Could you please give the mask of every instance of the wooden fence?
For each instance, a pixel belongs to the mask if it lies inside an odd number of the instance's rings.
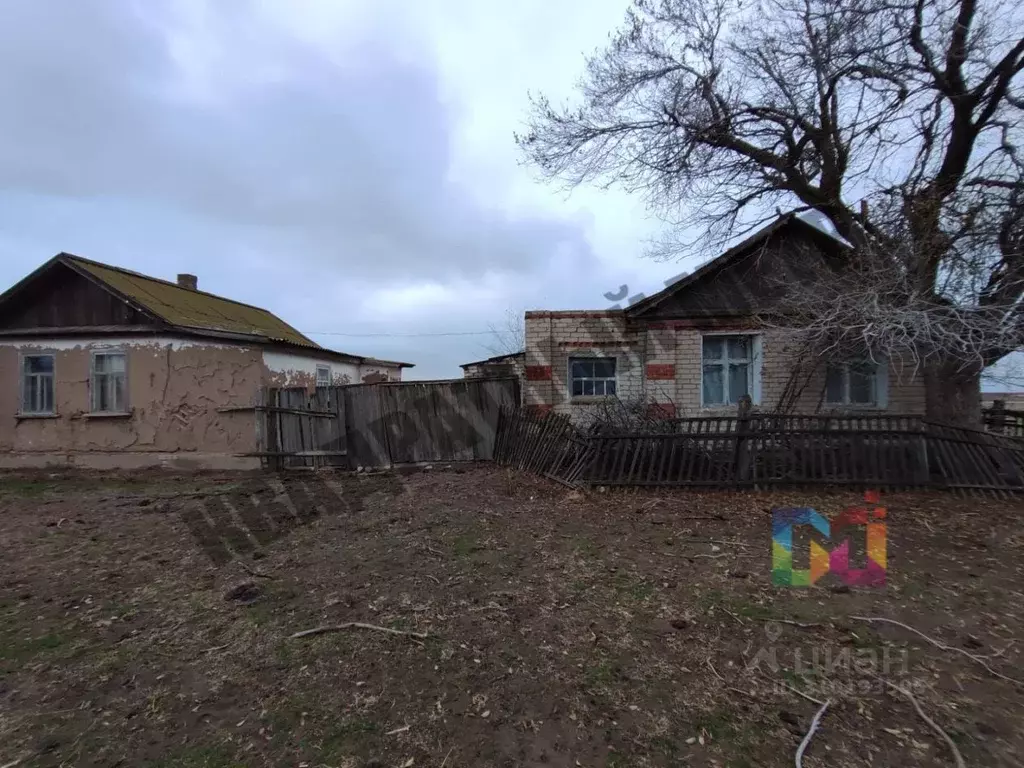
[[[1024,438],[1024,411],[1006,409],[1002,401],[996,401],[995,406],[983,410],[984,423],[987,430],[999,434],[1020,438]]]
[[[580,434],[569,427],[556,430],[555,447],[550,446],[553,415],[535,418],[524,413],[502,414],[497,462],[537,471],[564,481],[609,486],[755,487],[813,484],[868,486],[878,488],[925,487],[994,491],[1024,491],[1024,441],[984,432],[931,423],[914,416],[800,416],[756,414],[745,417],[717,417],[670,420],[658,431]],[[577,460],[570,473],[562,456],[567,452]]]
[[[268,389],[262,403],[252,407],[257,413],[258,455],[269,469],[334,466],[339,468],[380,467],[423,462],[489,460],[493,458],[500,407],[519,402],[518,379],[503,378],[418,382],[394,382],[319,388],[312,395],[304,388]]]
[[[493,461],[503,465],[532,471],[568,485],[576,484],[581,474],[590,463],[595,444],[583,438],[565,416],[551,412],[539,418],[534,418],[524,410],[512,407],[503,407],[499,412],[498,432]]]

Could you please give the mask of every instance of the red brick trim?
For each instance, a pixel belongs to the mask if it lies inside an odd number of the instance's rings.
[[[625,340],[619,340],[617,341],[581,341],[559,342],[559,346],[570,348],[588,348],[611,347],[625,347],[629,346],[629,342]]]
[[[675,379],[675,366],[672,364],[648,364],[646,367],[646,378],[650,380],[670,380]]]
[[[535,416],[542,416],[552,411],[553,406],[549,404],[534,404],[526,406],[527,412]]]
[[[624,314],[624,310],[586,310],[550,311],[545,310],[541,311],[526,311],[524,316],[528,319],[541,318],[582,318],[605,317],[622,317]]]
[[[647,417],[664,419],[675,418],[676,414],[676,407],[674,403],[649,403],[647,407]]]
[[[525,366],[525,378],[529,381],[542,381],[551,380],[552,376],[552,370],[551,366]]]

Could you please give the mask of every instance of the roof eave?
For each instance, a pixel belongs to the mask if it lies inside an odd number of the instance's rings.
[[[673,283],[661,291],[636,303],[625,310],[629,318],[636,318],[659,304],[666,299],[688,288],[716,270],[721,269],[749,253],[757,245],[769,239],[785,227],[798,223],[819,238],[826,238],[837,247],[842,248],[846,247],[843,243],[799,216],[794,211],[779,217],[773,222],[763,227],[723,253],[707,262],[690,274]]]

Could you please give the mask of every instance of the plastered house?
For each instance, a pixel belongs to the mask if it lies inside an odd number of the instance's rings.
[[[195,276],[182,274],[173,283],[61,252],[0,296],[0,467],[70,465],[101,468],[126,468],[155,465],[182,468],[255,468],[257,443],[255,411],[234,408],[255,404],[265,386],[309,387],[400,380],[404,363],[352,355],[325,349],[267,310],[201,291]]]

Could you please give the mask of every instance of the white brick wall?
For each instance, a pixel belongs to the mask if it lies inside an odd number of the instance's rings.
[[[689,327],[670,328],[629,326],[622,312],[538,312],[526,314],[526,357],[527,377],[524,386],[524,404],[550,406],[560,413],[577,414],[589,406],[585,399],[571,397],[568,379],[569,357],[610,356],[617,359],[617,388],[620,399],[673,403],[679,416],[732,414],[736,408],[705,408],[701,407],[702,337],[712,331]],[[760,408],[776,409],[794,372],[798,339],[793,334],[774,330],[763,330],[757,333],[760,341],[760,382]],[[924,413],[923,384],[895,362],[889,365],[887,411],[895,413]],[[798,377],[806,381],[795,410],[804,413],[823,411],[824,367]],[[674,365],[675,379],[646,379],[647,364]],[[738,324],[732,331],[749,334],[750,329]],[[720,333],[731,329],[715,326],[713,332]],[[531,376],[546,376],[549,368],[551,377],[531,380]]]

